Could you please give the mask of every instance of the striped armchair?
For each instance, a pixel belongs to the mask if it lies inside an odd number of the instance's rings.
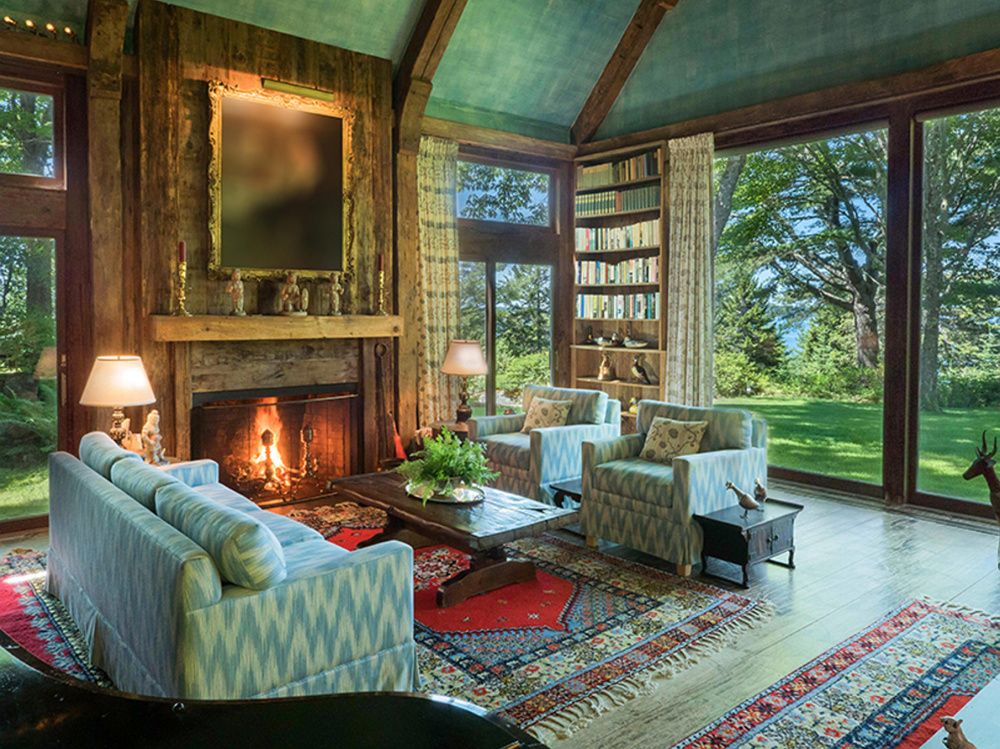
[[[702,528],[693,519],[693,514],[705,514],[733,505],[735,498],[726,494],[725,484],[728,480],[750,492],[755,478],[767,481],[766,422],[752,419],[750,413],[728,409],[701,409],[648,400],[639,402],[636,433],[615,439],[584,442],[582,452],[582,502],[580,512],[580,525],[590,544],[603,539],[628,546],[674,563],[681,575],[689,575],[701,552],[703,541]],[[648,461],[639,457],[654,417],[663,417],[680,421],[708,421],[699,453],[676,457],[670,465]]]
[[[474,418],[469,421],[469,439],[484,443],[490,469],[500,474],[492,485],[496,488],[552,504],[554,492],[550,488],[552,483],[581,476],[581,444],[586,440],[600,440],[620,435],[621,404],[602,391],[527,385],[523,395],[523,410],[527,412],[532,399],[536,396],[553,400],[569,400],[573,402],[566,426],[535,429],[526,434],[520,431],[524,424],[525,414],[519,414]]]

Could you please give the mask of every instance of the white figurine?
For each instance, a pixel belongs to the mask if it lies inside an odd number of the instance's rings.
[[[145,454],[145,461],[153,465],[165,465],[169,462],[165,459],[163,454],[162,439],[159,428],[160,416],[158,410],[154,409],[149,412],[146,421],[141,431],[141,436]]]
[[[297,282],[297,274],[289,271],[286,275],[285,283],[281,286],[280,295],[282,303],[282,310],[281,314],[288,316],[304,316],[307,314],[308,300],[308,289],[300,288]]]
[[[237,316],[245,316],[244,305],[244,284],[241,279],[241,271],[238,269],[234,269],[231,275],[231,279],[226,288],[226,292],[231,295],[232,307],[230,315]]]
[[[339,316],[342,314],[341,309],[341,300],[344,288],[340,281],[340,272],[332,272],[330,276],[330,316]]]

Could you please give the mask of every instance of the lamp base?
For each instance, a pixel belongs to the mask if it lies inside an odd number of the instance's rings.
[[[127,436],[129,431],[124,423],[125,419],[125,415],[122,407],[116,406],[113,411],[112,416],[112,425],[109,431],[109,435],[116,444],[120,447],[124,447],[124,441]]]

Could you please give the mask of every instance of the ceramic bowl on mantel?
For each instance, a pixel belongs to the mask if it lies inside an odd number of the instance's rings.
[[[429,501],[448,504],[471,504],[479,502],[485,499],[485,490],[479,485],[468,485],[458,480],[453,479],[435,482],[425,482],[407,481],[405,488],[408,495],[425,503]]]

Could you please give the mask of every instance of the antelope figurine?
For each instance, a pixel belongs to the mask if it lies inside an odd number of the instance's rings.
[[[997,440],[995,436],[993,452],[987,452],[986,430],[984,431],[982,448],[976,448],[976,459],[965,472],[962,477],[966,480],[970,480],[980,475],[984,476],[989,488],[991,504],[998,522],[1000,524],[1000,481],[994,468],[996,462],[993,457],[997,455]],[[1000,549],[998,549],[998,567],[1000,567]]]
[[[975,745],[967,739],[961,727],[963,720],[949,716],[939,718],[946,733],[943,742],[947,749],[977,749]]]

